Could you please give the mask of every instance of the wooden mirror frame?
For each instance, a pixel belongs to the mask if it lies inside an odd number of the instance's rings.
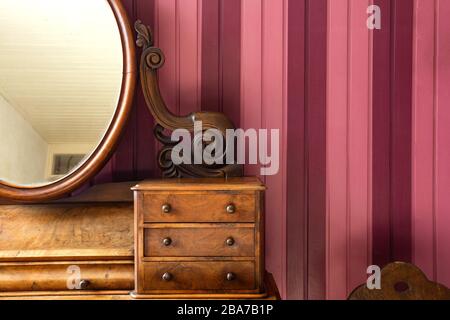
[[[123,76],[120,97],[114,116],[102,140],[86,161],[77,169],[62,179],[46,185],[36,187],[24,186],[20,186],[0,181],[0,200],[7,200],[17,202],[38,202],[52,200],[66,196],[81,186],[99,172],[113,153],[116,145],[125,125],[132,106],[136,84],[137,73],[134,38],[134,34],[125,9],[120,0],[107,0],[116,19],[121,38],[123,55]]]

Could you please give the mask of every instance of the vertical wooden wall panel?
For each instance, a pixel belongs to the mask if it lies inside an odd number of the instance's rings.
[[[286,138],[287,102],[287,52],[286,48],[287,24],[287,0],[264,0],[263,5],[263,66],[262,89],[262,128],[267,128],[270,135],[271,130],[279,130],[279,150],[272,150],[268,147],[268,152],[279,152],[279,172],[275,175],[268,175],[264,177],[267,186],[270,191],[266,197],[267,225],[271,227],[266,229],[266,251],[268,267],[276,276],[283,296],[286,296],[286,171],[286,151],[287,146],[284,142]]]
[[[373,186],[373,247],[374,263],[382,266],[389,262],[399,260],[409,262],[411,258],[411,137],[412,55],[412,20],[413,2],[409,0],[375,0],[375,4],[380,6],[382,14],[382,30],[373,30],[374,38],[374,75],[373,94],[374,109],[373,128],[374,132],[373,143],[373,171],[374,175]]]
[[[241,53],[241,104],[240,122],[243,129],[253,128],[257,129],[262,127],[262,89],[263,81],[262,77],[263,57],[262,45],[263,31],[263,8],[261,0],[242,0],[241,17],[242,24]],[[245,175],[260,175],[260,170],[259,165],[246,165],[245,170]]]
[[[448,1],[436,0],[432,2],[420,0],[415,0],[414,41],[414,77],[413,86],[414,90],[413,99],[414,103],[413,130],[413,185],[412,189],[413,199],[413,261],[426,272],[429,277],[445,285],[450,286],[450,250],[448,244],[450,240],[450,201],[448,195],[448,191],[450,187],[450,134],[449,130],[450,116],[448,83],[450,83],[450,47],[447,40],[450,35],[450,22],[447,18],[450,14],[450,5]]]
[[[307,177],[306,164],[307,154],[305,136],[305,111],[305,98],[306,90],[305,86],[306,58],[305,52],[306,46],[306,1],[290,0],[288,4],[288,41],[289,45],[288,52],[288,115],[286,145],[288,146],[287,171],[287,185],[286,189],[287,195],[287,275],[286,293],[288,299],[306,299],[308,282],[307,271],[308,258],[307,241],[308,234],[307,227],[306,191]]]
[[[349,77],[348,44],[349,38],[348,33],[349,5],[348,0],[335,1],[328,0],[328,62],[327,75],[328,79],[327,88],[327,197],[327,262],[326,266],[327,276],[327,299],[343,298],[347,292],[347,260],[348,254],[347,237],[348,203],[347,193],[348,181],[347,151],[348,147],[347,135],[348,121],[348,85]]]
[[[178,11],[177,12],[178,56],[179,100],[179,111],[181,115],[185,115],[195,111],[201,111],[201,65],[202,51],[201,40],[202,36],[201,32],[202,18],[201,14],[202,0],[177,0]]]
[[[391,2],[393,18],[394,19],[391,49],[393,53],[391,57],[393,65],[392,69],[391,115],[391,158],[391,204],[392,226],[392,259],[409,262],[411,257],[411,156],[412,80],[412,10],[412,0],[396,0]]]
[[[202,2],[199,0],[156,0],[157,30],[157,44],[164,52],[166,56],[166,64],[160,71],[160,83],[161,91],[169,108],[175,113],[181,115],[185,115],[195,111],[200,111],[201,107],[201,70],[202,48],[201,42],[202,36],[201,30],[202,22]]]
[[[222,4],[222,0],[203,0],[202,5],[202,52],[203,56],[202,63],[202,110],[213,111],[220,111],[222,107],[221,102],[221,98],[222,90],[221,85],[223,70],[223,52],[222,48],[223,42],[221,38],[221,31],[223,24],[223,18],[221,8]]]
[[[391,16],[391,0],[375,0],[374,3],[380,7],[382,15],[381,20],[382,25],[381,30],[377,30],[373,32],[374,41],[373,48],[373,136],[373,262],[378,265],[383,266],[391,261],[392,252],[391,247],[391,233],[392,229],[391,218],[391,118],[391,55],[391,33],[392,29]]]
[[[436,254],[434,245],[435,217],[435,206],[434,195],[436,178],[435,173],[435,78],[436,69],[435,67],[436,57],[435,51],[436,47],[435,29],[436,1],[422,0],[414,0],[414,7],[415,12],[414,27],[413,109],[412,174],[412,206],[413,262],[418,266],[431,278],[436,280],[435,260]]]
[[[371,171],[372,144],[371,137],[372,107],[371,98],[372,74],[371,37],[365,23],[367,19],[366,11],[370,1],[350,0],[335,1],[328,0],[328,40],[328,78],[327,123],[327,271],[327,299],[344,299],[358,285],[365,281],[367,267],[371,262]]]
[[[348,183],[348,240],[348,263],[347,267],[348,273],[348,294],[368,277],[366,271],[372,260],[372,137],[372,55],[373,45],[372,33],[363,22],[367,19],[367,7],[371,4],[371,0],[350,0],[350,28],[349,51],[350,49],[348,119]]]
[[[270,191],[266,196],[266,257],[267,269],[273,272],[283,296],[286,296],[286,176],[286,146],[283,142],[286,136],[287,118],[287,1],[269,0],[264,1],[250,0],[242,0],[242,31],[241,90],[242,94],[241,107],[241,124],[244,129],[270,129],[279,130],[280,140],[280,169],[278,174],[270,176],[262,176]],[[246,166],[246,173],[260,175],[259,165]]]
[[[241,45],[241,0],[202,0],[202,82],[201,86],[202,94],[202,110],[224,112],[233,122],[236,126],[240,126],[240,61],[241,57],[240,53]]]
[[[176,114],[180,114],[180,79],[179,75],[180,65],[179,57],[180,53],[179,38],[179,9],[178,0],[156,0],[156,18],[155,35],[156,45],[162,49],[165,55],[166,59],[165,65],[159,70],[159,80],[161,92],[169,109]]]
[[[221,41],[220,48],[220,58],[221,70],[219,82],[221,86],[219,91],[221,99],[220,104],[220,111],[224,112],[233,122],[235,126],[240,127],[240,102],[241,52],[241,0],[221,0],[220,5],[220,37]]]
[[[306,87],[305,91],[306,117],[306,148],[307,199],[307,237],[306,241],[307,255],[307,299],[325,299],[326,229],[326,162],[327,140],[326,134],[327,128],[327,84],[327,0],[306,0],[306,52],[305,81]],[[295,145],[290,145],[291,149],[295,149]]]
[[[435,111],[436,131],[436,192],[435,196],[436,202],[436,215],[435,219],[436,227],[436,273],[436,280],[450,286],[450,200],[448,193],[450,189],[450,107],[449,103],[450,99],[450,92],[449,88],[450,80],[450,44],[449,40],[450,34],[450,22],[448,18],[450,15],[450,1],[439,0],[437,3],[437,33],[436,37],[437,41],[436,50],[437,48],[436,65],[437,70],[436,79],[436,107]]]

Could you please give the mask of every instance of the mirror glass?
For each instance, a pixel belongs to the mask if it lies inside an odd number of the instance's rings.
[[[120,95],[123,75],[123,56],[120,32],[113,12],[107,0],[0,0],[0,182],[16,186],[42,186],[63,178],[85,162],[100,144],[114,116]]]

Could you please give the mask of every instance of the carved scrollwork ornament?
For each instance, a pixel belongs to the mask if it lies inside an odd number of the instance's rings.
[[[172,141],[170,137],[165,134],[165,130],[172,131],[179,129],[185,129],[192,133],[194,130],[194,125],[197,120],[202,122],[203,130],[216,129],[220,132],[224,139],[224,144],[228,146],[226,139],[226,129],[236,129],[231,121],[222,113],[214,112],[195,112],[185,116],[174,115],[167,107],[160,93],[157,74],[157,70],[163,66],[165,61],[164,53],[158,48],[154,46],[153,35],[149,27],[145,26],[139,19],[135,24],[135,29],[137,32],[137,45],[143,49],[140,66],[140,74],[142,87],[147,105],[156,122],[154,133],[156,138],[163,146],[159,152],[158,159],[158,163],[163,173],[163,177],[171,178],[192,177],[220,177],[243,176],[243,166],[239,164],[217,164],[209,165],[204,163],[200,164],[175,164],[171,158],[172,150],[180,141]],[[198,140],[198,137],[194,137],[192,145],[199,144],[206,146],[207,142]],[[226,148],[220,158],[226,159]]]

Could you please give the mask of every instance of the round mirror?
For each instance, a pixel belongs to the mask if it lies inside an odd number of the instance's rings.
[[[54,198],[67,194],[83,183],[99,170],[110,155],[123,126],[131,104],[135,81],[134,45],[131,30],[120,0],[0,0],[0,196],[17,200],[31,201]]]

